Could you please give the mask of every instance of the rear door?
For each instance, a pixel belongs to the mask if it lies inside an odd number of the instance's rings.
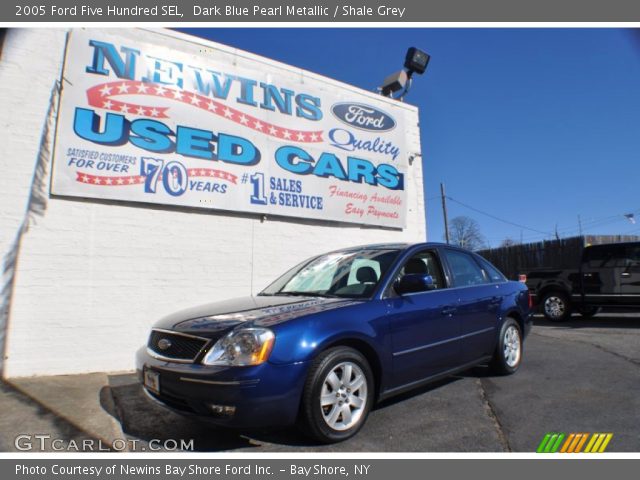
[[[585,304],[615,304],[620,300],[621,282],[625,268],[625,247],[622,243],[612,245],[597,245],[586,248],[583,259],[581,275],[582,279],[582,287]]]
[[[640,301],[640,244],[625,244],[625,255],[622,264],[622,268],[620,272],[620,297],[617,303],[625,305],[637,305]]]
[[[468,252],[450,248],[443,248],[443,255],[448,266],[451,286],[457,297],[458,303],[457,315],[460,322],[461,336],[461,351],[460,364],[469,363],[490,354],[495,344],[497,319],[497,312],[502,301],[503,292],[498,284],[493,283],[476,258]]]

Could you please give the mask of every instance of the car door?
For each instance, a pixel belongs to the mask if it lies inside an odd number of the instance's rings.
[[[634,244],[625,245],[625,257],[621,263],[622,265],[620,273],[620,295],[619,304],[626,305],[637,305],[640,301],[640,244]]]
[[[390,332],[392,343],[392,354],[393,374],[389,385],[391,389],[420,381],[454,368],[458,361],[460,353],[459,337],[460,332],[455,295],[447,288],[443,271],[437,251],[433,249],[426,249],[412,255],[396,273],[393,282],[406,273],[420,273],[433,276],[435,289],[407,294],[399,295],[390,287],[387,292],[387,307]]]
[[[601,245],[589,247],[585,250],[581,271],[584,301],[585,303],[602,304],[614,304],[618,302],[620,293],[620,286],[624,271],[624,266],[625,246],[621,244],[619,245]]]
[[[456,295],[458,303],[457,314],[460,323],[461,345],[460,364],[467,364],[491,354],[495,344],[498,312],[505,291],[500,285],[492,282],[478,260],[471,254],[461,250],[449,248],[443,248],[443,256],[448,268],[452,290]]]

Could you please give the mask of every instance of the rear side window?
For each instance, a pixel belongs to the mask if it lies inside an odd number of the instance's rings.
[[[461,251],[446,249],[444,250],[451,272],[453,285],[457,287],[479,285],[489,283],[479,265],[471,255]]]
[[[506,281],[506,277],[498,270],[491,264],[486,260],[482,258],[477,258],[481,265],[485,271],[491,283],[498,283]]]
[[[619,245],[611,245],[590,247],[585,250],[585,256],[586,266],[589,268],[610,268],[624,266],[626,265],[626,246],[621,244]]]

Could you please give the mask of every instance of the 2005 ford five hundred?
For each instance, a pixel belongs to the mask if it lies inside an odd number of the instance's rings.
[[[509,281],[480,255],[442,244],[428,243],[414,245],[400,244],[370,245],[336,251],[311,258],[288,271],[258,295],[205,305],[170,315],[153,326],[147,345],[137,352],[137,369],[147,396],[179,413],[199,416],[221,425],[244,427],[302,424],[306,432],[322,442],[336,442],[351,437],[361,428],[375,402],[484,362],[498,374],[513,374],[521,364],[524,339],[531,326],[530,300],[525,284]]]

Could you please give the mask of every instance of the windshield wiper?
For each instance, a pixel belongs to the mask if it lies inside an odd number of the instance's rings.
[[[282,291],[271,294],[277,296],[299,296],[312,297],[333,298],[337,298],[337,296],[335,295],[325,293],[315,292],[291,291]]]

